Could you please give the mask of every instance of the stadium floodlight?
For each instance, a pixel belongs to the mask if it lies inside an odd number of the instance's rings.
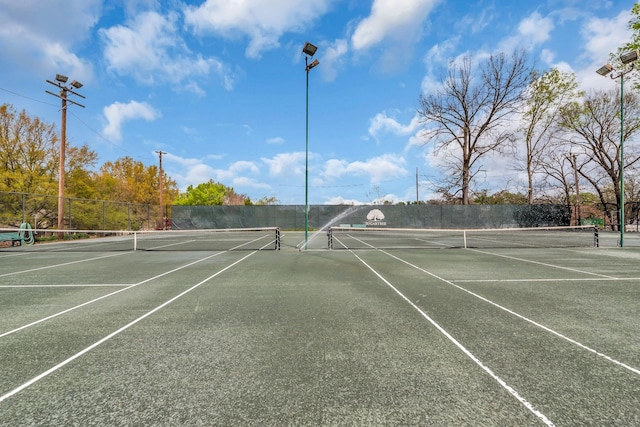
[[[306,42],[303,48],[303,53],[308,56],[311,57],[315,54],[318,48],[314,45],[308,42]]]
[[[639,58],[638,50],[634,50],[621,54],[619,58],[622,64],[629,66],[622,70],[610,75],[611,80],[620,78],[620,138],[619,161],[620,168],[619,185],[620,188],[619,201],[620,199],[618,216],[619,222],[618,226],[620,235],[619,244],[620,248],[624,246],[625,220],[625,196],[624,167],[624,141],[625,137],[624,128],[624,76],[635,68],[635,63]],[[608,76],[614,69],[611,64],[606,64],[595,71],[602,76]]]
[[[307,71],[308,71],[313,68],[319,65],[319,61],[317,59],[307,65]]]
[[[308,192],[308,178],[309,138],[309,71],[320,63],[316,58],[310,65],[308,62],[309,58],[315,54],[318,48],[314,45],[308,42],[306,42],[303,48],[302,52],[305,56],[306,82],[306,126],[305,149],[305,232],[304,249],[307,250],[308,240],[308,235],[309,223],[308,217],[309,213]]]
[[[613,66],[610,64],[605,64],[596,71],[599,75],[604,76],[608,75],[609,73],[613,71]]]
[[[60,90],[59,94],[51,92],[47,90],[45,92],[60,99],[62,103],[61,113],[62,112],[60,139],[59,173],[58,182],[58,221],[57,226],[59,231],[64,228],[64,191],[65,165],[66,143],[66,116],[68,103],[84,108],[85,106],[67,98],[69,93],[84,98],[84,96],[72,90],[72,88],[79,89],[83,87],[82,83],[75,80],[71,81],[70,86],[65,85],[69,79],[66,75],[56,74],[55,78],[56,82],[47,79],[46,82],[58,87]]]
[[[622,54],[621,56],[620,54],[620,59],[623,64],[627,64],[632,63],[639,59],[639,55],[638,50],[634,50]]]

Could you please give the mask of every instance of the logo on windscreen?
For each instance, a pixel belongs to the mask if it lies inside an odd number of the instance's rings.
[[[373,209],[367,214],[366,219],[367,217],[366,225],[369,226],[386,226],[387,224],[385,220],[385,217],[382,211],[378,209]]]

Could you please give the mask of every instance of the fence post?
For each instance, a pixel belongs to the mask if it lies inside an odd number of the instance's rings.
[[[68,216],[69,227],[67,228],[71,229],[73,228],[72,225],[72,199],[70,198],[66,199],[68,200],[69,218]]]

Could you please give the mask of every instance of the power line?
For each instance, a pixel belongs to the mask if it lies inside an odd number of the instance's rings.
[[[149,156],[141,156],[125,149],[120,145],[111,141],[98,131],[93,128],[85,122],[78,116],[68,109],[68,113],[76,119],[86,128],[93,133],[100,139],[118,149],[130,155],[134,158],[150,160],[153,159]],[[46,105],[54,107],[58,107],[58,105],[48,102],[27,96],[17,92],[4,88],[0,87],[0,91],[3,91],[22,98],[26,99]]]

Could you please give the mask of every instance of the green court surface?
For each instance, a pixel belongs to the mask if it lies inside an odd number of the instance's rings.
[[[323,235],[299,251],[302,233],[282,232],[282,250],[190,251],[3,251],[0,260],[0,426],[44,425],[67,426],[215,426],[356,425],[513,426],[640,425],[640,247],[328,250]]]

